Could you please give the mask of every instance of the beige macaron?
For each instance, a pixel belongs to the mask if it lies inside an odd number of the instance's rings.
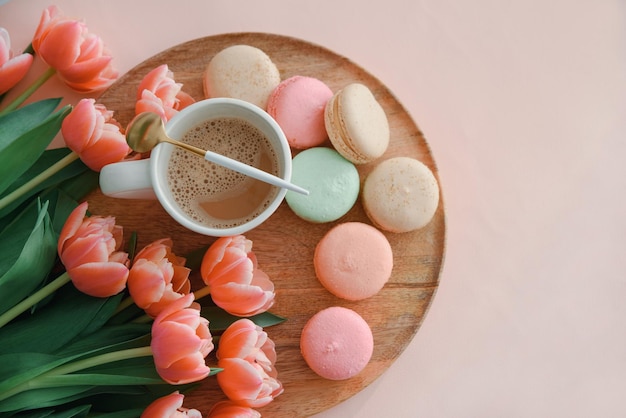
[[[249,45],[233,45],[218,52],[210,61],[203,75],[203,85],[205,94],[207,98],[220,97],[226,97],[244,100],[254,104],[265,110],[269,96],[281,81],[279,70],[266,53],[260,49]]]
[[[388,147],[390,135],[388,120],[384,110],[368,87],[359,83],[352,83],[337,91],[328,102],[325,109],[325,125],[330,141],[338,152],[345,158],[355,164],[362,164],[370,162],[382,156]]]
[[[426,226],[434,216],[439,202],[439,186],[433,173],[426,165],[415,159],[407,157],[395,157],[380,162],[365,179],[362,191],[362,201],[366,214],[377,227],[387,231],[399,233],[412,231]]]

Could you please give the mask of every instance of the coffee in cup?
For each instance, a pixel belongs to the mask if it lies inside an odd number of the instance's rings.
[[[191,230],[208,236],[230,236],[244,233],[258,226],[270,217],[283,201],[287,190],[246,176],[227,168],[217,165],[169,143],[160,143],[152,151],[149,159],[121,162],[107,165],[100,171],[100,188],[106,196],[136,199],[157,198],[163,207],[177,222]],[[214,98],[197,102],[185,108],[166,123],[165,130],[169,137],[218,153],[264,170],[287,181],[291,180],[292,162],[289,145],[280,127],[265,111],[250,103],[233,98]]]
[[[172,150],[168,167],[168,185],[177,204],[188,216],[198,222],[212,227],[231,228],[250,221],[261,214],[271,203],[278,192],[279,188],[214,163],[208,162],[181,148]],[[276,153],[270,142],[259,129],[242,118],[216,118],[201,123],[184,134],[181,141],[202,149],[209,149],[220,154],[261,169],[271,174],[278,175],[278,169]]]

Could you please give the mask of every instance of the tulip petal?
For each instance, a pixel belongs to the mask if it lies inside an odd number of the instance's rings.
[[[84,236],[75,237],[71,243],[71,244],[66,245],[61,255],[61,258],[65,267],[69,269],[83,263],[94,262],[108,262],[108,259],[110,252],[105,241],[106,238],[100,235],[90,235]]]
[[[139,100],[144,90],[155,91],[162,80],[166,77],[171,73],[168,68],[167,64],[162,64],[149,72],[141,81],[138,87],[138,91],[137,100]]]
[[[80,100],[69,115],[63,121],[61,129],[66,145],[74,151],[80,154],[96,130],[98,119],[102,119],[95,110],[95,99],[86,98]]]
[[[161,298],[165,289],[166,284],[162,277],[161,270],[153,263],[144,259],[138,259],[133,265],[130,271],[128,281],[128,287],[130,294],[139,308],[146,309],[153,303]]]
[[[33,61],[33,55],[25,53],[11,59],[0,65],[0,94],[3,94],[16,85],[27,73]]]
[[[70,214],[61,230],[60,235],[58,242],[58,251],[59,255],[61,254],[65,243],[69,238],[73,236],[80,227],[86,214],[88,207],[88,202],[83,202],[76,207]]]
[[[248,258],[246,254],[237,249],[227,248],[221,262],[215,266],[209,275],[205,280],[205,283],[212,287],[222,285],[231,282],[236,282],[244,284],[248,284],[252,281],[254,267],[252,261]]]
[[[220,343],[216,354],[218,359],[223,358],[241,358],[245,359],[252,353],[258,351],[256,345],[259,335],[258,331],[261,328],[248,319],[242,319],[235,322],[226,329],[220,338]]]
[[[209,413],[209,418],[261,418],[261,414],[257,411],[246,406],[239,405],[232,401],[221,401],[214,404]]]
[[[273,305],[274,297],[274,293],[265,291],[259,287],[235,283],[231,282],[211,289],[212,299],[218,306],[230,313],[237,316],[251,316],[265,311]]]
[[[141,418],[155,418],[172,417],[183,404],[184,396],[177,391],[169,395],[159,398],[151,403],[142,413]]]
[[[95,297],[108,297],[119,293],[125,288],[128,275],[128,268],[122,264],[118,263],[101,262],[83,264],[67,271],[70,276],[75,287],[82,292]]]
[[[0,66],[9,60],[11,56],[11,44],[9,32],[4,28],[0,27]]]
[[[236,401],[251,399],[255,399],[259,392],[263,381],[256,368],[245,360],[237,358],[227,358],[219,360],[218,365],[223,370],[216,375],[220,387],[229,399]]]
[[[191,293],[172,302],[155,318],[152,328],[152,340],[151,344],[155,365],[160,376],[165,380],[173,384],[188,383],[202,379],[210,373],[209,367],[205,364],[204,359],[213,348],[207,320],[199,316],[199,310],[195,309],[194,297]]]
[[[105,133],[90,147],[84,149],[80,154],[81,160],[91,169],[98,172],[106,165],[120,161],[130,153],[130,149],[125,139],[124,135],[119,132]]]
[[[58,70],[63,70],[73,65],[80,54],[80,43],[84,28],[83,24],[77,21],[66,20],[59,22],[53,26],[44,34],[40,40],[39,49],[37,52],[48,65]]]
[[[166,381],[171,384],[185,384],[199,381],[207,377],[210,373],[210,368],[204,363],[204,359],[199,352],[183,358],[173,363],[166,368],[160,368],[157,364],[157,370],[160,376]]]
[[[108,56],[101,56],[88,60],[78,62],[62,70],[59,70],[59,74],[65,81],[73,83],[85,83],[95,78],[110,64],[112,57]]]

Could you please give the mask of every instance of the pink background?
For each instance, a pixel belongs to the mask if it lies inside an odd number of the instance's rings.
[[[438,166],[447,211],[447,252],[439,290],[421,329],[396,363],[376,382],[346,402],[323,413],[318,417],[626,417],[626,130],[626,3],[618,0],[556,0],[468,1],[452,0],[320,1],[238,0],[199,1],[113,0],[99,1],[57,0],[56,4],[68,15],[85,18],[91,31],[100,35],[112,50],[116,66],[122,73],[159,51],[191,39],[225,32],[258,31],[292,36],[327,47],[361,65],[387,85],[409,111],[428,139]],[[10,30],[15,50],[27,46],[47,0],[12,1],[0,6],[0,25]],[[47,87],[66,92],[53,82]],[[69,104],[76,99],[66,94]]]

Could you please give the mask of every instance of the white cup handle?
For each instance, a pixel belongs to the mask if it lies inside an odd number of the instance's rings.
[[[99,180],[100,188],[104,195],[116,198],[133,199],[157,199],[152,183],[150,175],[150,159],[143,159],[141,160],[125,161],[106,165],[100,170]]]

